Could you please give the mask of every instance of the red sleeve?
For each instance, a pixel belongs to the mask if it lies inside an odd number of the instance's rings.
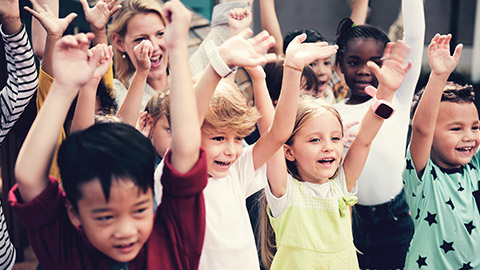
[[[162,201],[157,210],[155,218],[154,231],[149,241],[148,254],[148,263],[149,269],[158,269],[159,265],[164,269],[198,269],[201,252],[203,245],[205,230],[205,206],[204,202],[203,191],[208,181],[206,158],[205,150],[201,149],[199,154],[199,158],[197,162],[189,172],[182,174],[173,169],[169,161],[170,153],[166,155],[164,168],[161,180],[163,187],[163,194]]]

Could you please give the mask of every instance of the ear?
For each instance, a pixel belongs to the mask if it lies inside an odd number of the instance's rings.
[[[340,70],[342,74],[346,74],[345,73],[343,62],[344,61],[339,61],[337,65],[338,65],[339,69]]]
[[[290,145],[284,144],[284,152],[285,158],[289,161],[294,162],[295,160],[294,154],[292,149]]]
[[[66,200],[66,206],[68,215],[71,222],[75,227],[79,228],[82,224],[81,220],[77,212],[69,200]]]
[[[151,138],[153,135],[153,129],[155,121],[154,120],[151,116],[150,114],[147,114],[145,126],[145,130],[147,130],[148,131],[147,138]]]
[[[112,39],[113,43],[117,49],[119,51],[123,53],[125,52],[125,49],[123,45],[123,38],[117,33],[113,33],[112,35]]]

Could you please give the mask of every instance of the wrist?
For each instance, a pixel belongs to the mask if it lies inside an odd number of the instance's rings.
[[[222,47],[216,47],[212,40],[205,44],[205,48],[210,64],[215,71],[220,77],[224,78],[236,71],[236,67],[232,67],[228,54],[228,50]]]
[[[450,76],[450,73],[436,73],[432,71],[430,75],[431,78],[438,80],[442,80],[447,81],[449,76]]]
[[[19,17],[10,17],[6,18],[1,18],[1,20],[0,21],[3,33],[7,35],[12,35],[17,33],[21,31],[22,27],[22,23]]]

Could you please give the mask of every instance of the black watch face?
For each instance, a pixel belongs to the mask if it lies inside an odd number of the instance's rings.
[[[385,119],[389,118],[392,114],[393,113],[393,109],[389,106],[385,104],[380,104],[375,112],[378,116]]]

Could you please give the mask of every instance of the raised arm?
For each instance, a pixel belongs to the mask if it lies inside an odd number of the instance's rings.
[[[56,43],[53,56],[53,63],[55,79],[52,85],[50,92],[36,118],[23,144],[16,162],[15,171],[15,175],[20,193],[24,202],[29,202],[42,192],[47,185],[48,181],[48,172],[54,151],[57,143],[58,137],[71,103],[77,94],[79,89],[88,81],[100,62],[104,61],[99,54],[88,55],[88,49],[90,42],[93,38],[93,34],[79,34],[75,36],[65,36]]]
[[[420,100],[413,119],[412,134],[410,147],[411,155],[417,174],[421,175],[429,159],[432,142],[443,90],[449,76],[453,72],[459,61],[463,46],[462,44],[458,44],[452,57],[450,54],[450,45],[451,35],[442,35],[436,34],[433,38],[428,48],[428,56],[431,69],[431,74],[424,92]]]
[[[18,119],[28,104],[37,87],[38,81],[38,76],[35,64],[33,52],[26,32],[20,20],[19,4],[17,0],[0,0],[0,21],[1,33],[4,45],[5,54],[7,65],[7,80],[6,85],[0,92],[0,144],[6,135]]]
[[[369,0],[351,0],[351,6],[352,10],[351,12],[350,19],[357,25],[362,25],[366,23],[366,21],[368,10],[368,6]]]
[[[294,38],[287,48],[284,66],[284,72],[281,91],[271,128],[261,136],[254,146],[252,151],[254,167],[256,169],[260,167],[277,152],[278,156],[274,160],[283,164],[273,164],[269,161],[269,166],[274,166],[280,170],[269,170],[268,178],[272,192],[275,196],[281,196],[285,193],[286,187],[286,175],[285,162],[283,156],[283,152],[279,151],[292,132],[295,120],[300,86],[301,75],[304,67],[315,60],[329,57],[337,52],[337,45],[328,46],[327,42],[315,43],[301,43],[307,38],[305,33]]]
[[[371,61],[367,62],[368,67],[373,70],[379,82],[378,90],[376,93],[376,99],[391,102],[395,93],[402,83],[408,70],[412,67],[410,61],[405,65],[406,58],[410,48],[404,41],[398,41],[396,44],[392,43],[388,43],[385,49],[383,57],[383,63],[381,68],[375,63]],[[357,135],[345,157],[344,164],[344,168],[348,192],[352,189],[356,183],[359,176],[363,169],[373,140],[384,122],[384,119],[374,114],[372,109],[368,109],[360,125],[359,131]]]
[[[270,50],[277,55],[283,55],[283,37],[281,31],[280,25],[278,19],[275,8],[275,0],[259,0],[262,29],[267,31],[274,37],[276,42],[275,46]],[[361,0],[364,1],[366,0]]]
[[[147,40],[143,40],[142,42],[134,47],[135,59],[131,59],[136,62],[136,68],[132,82],[129,87],[126,96],[117,113],[117,116],[125,122],[133,126],[135,126],[138,115],[141,109],[141,105],[148,74],[151,67],[151,63],[150,58],[154,49],[152,43]]]

